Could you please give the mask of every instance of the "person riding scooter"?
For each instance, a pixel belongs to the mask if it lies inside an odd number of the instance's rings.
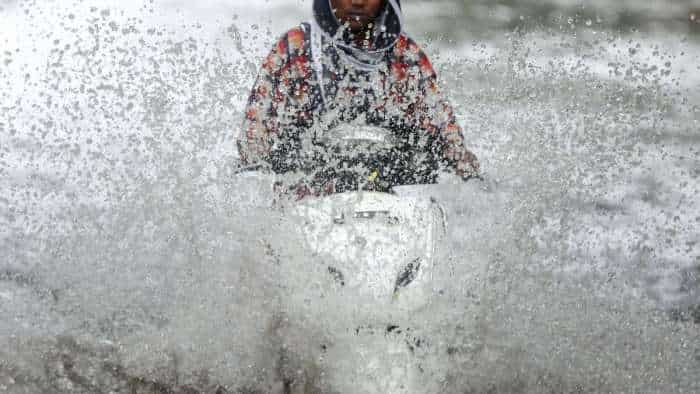
[[[324,195],[360,188],[368,190],[387,190],[396,185],[435,183],[442,163],[464,178],[478,177],[479,165],[476,156],[465,147],[462,130],[457,123],[453,109],[440,92],[437,76],[427,56],[403,30],[403,18],[399,0],[313,0],[313,20],[286,32],[265,59],[249,98],[238,148],[243,166],[265,165],[278,174],[300,174],[288,188],[300,198],[309,195]],[[331,130],[346,124],[360,126],[367,125],[384,128],[392,136],[393,147],[369,154],[353,152],[353,146],[329,144],[324,136]],[[361,175],[357,177],[357,166],[362,168]]]

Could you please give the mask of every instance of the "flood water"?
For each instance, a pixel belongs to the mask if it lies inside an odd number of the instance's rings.
[[[0,0],[0,393],[219,393],[354,392],[351,370],[364,361],[357,353],[332,351],[334,334],[358,325],[324,307],[314,291],[329,275],[303,244],[289,216],[260,202],[260,185],[233,174],[238,161],[235,143],[248,94],[264,55],[280,34],[311,16],[308,0],[241,1],[228,0],[28,1]],[[486,184],[463,184],[447,181],[431,189],[449,218],[444,259],[434,277],[435,293],[412,318],[415,335],[424,344],[417,353],[423,376],[423,392],[466,393],[618,392],[641,393],[700,392],[700,75],[700,26],[689,19],[693,1],[553,2],[405,1],[406,29],[428,53],[464,130],[468,147],[480,157]],[[334,301],[346,306],[360,301],[351,298]]]

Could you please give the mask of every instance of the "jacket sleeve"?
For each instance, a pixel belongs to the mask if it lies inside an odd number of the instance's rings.
[[[437,76],[427,56],[414,43],[410,42],[406,46],[406,56],[412,60],[414,73],[408,78],[416,91],[412,100],[411,111],[414,124],[422,131],[433,137],[431,140],[437,145],[436,149],[443,162],[454,168],[458,175],[464,177],[477,176],[479,169],[479,164],[475,155],[466,148],[462,129],[458,124],[452,106],[444,97],[439,86]]]
[[[286,34],[276,44],[264,61],[251,92],[246,106],[242,128],[237,144],[241,160],[244,165],[253,165],[269,160],[270,152],[274,136],[280,129],[278,113],[284,100],[281,90],[280,81],[280,75],[288,57]]]

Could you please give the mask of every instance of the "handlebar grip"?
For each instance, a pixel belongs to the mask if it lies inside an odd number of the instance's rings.
[[[463,176],[462,175],[462,179],[465,183],[466,182],[473,180],[477,180],[483,182],[486,180],[481,174],[469,174],[471,175]]]
[[[233,175],[242,174],[240,173],[250,172],[269,169],[269,166],[264,164],[265,163],[256,163],[258,164],[254,164],[246,166],[241,166],[233,170]]]

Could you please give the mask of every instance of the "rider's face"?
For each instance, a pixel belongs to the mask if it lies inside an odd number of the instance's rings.
[[[351,31],[358,32],[367,29],[377,16],[385,0],[331,0],[331,5],[334,10],[336,16],[341,23],[347,23]]]

